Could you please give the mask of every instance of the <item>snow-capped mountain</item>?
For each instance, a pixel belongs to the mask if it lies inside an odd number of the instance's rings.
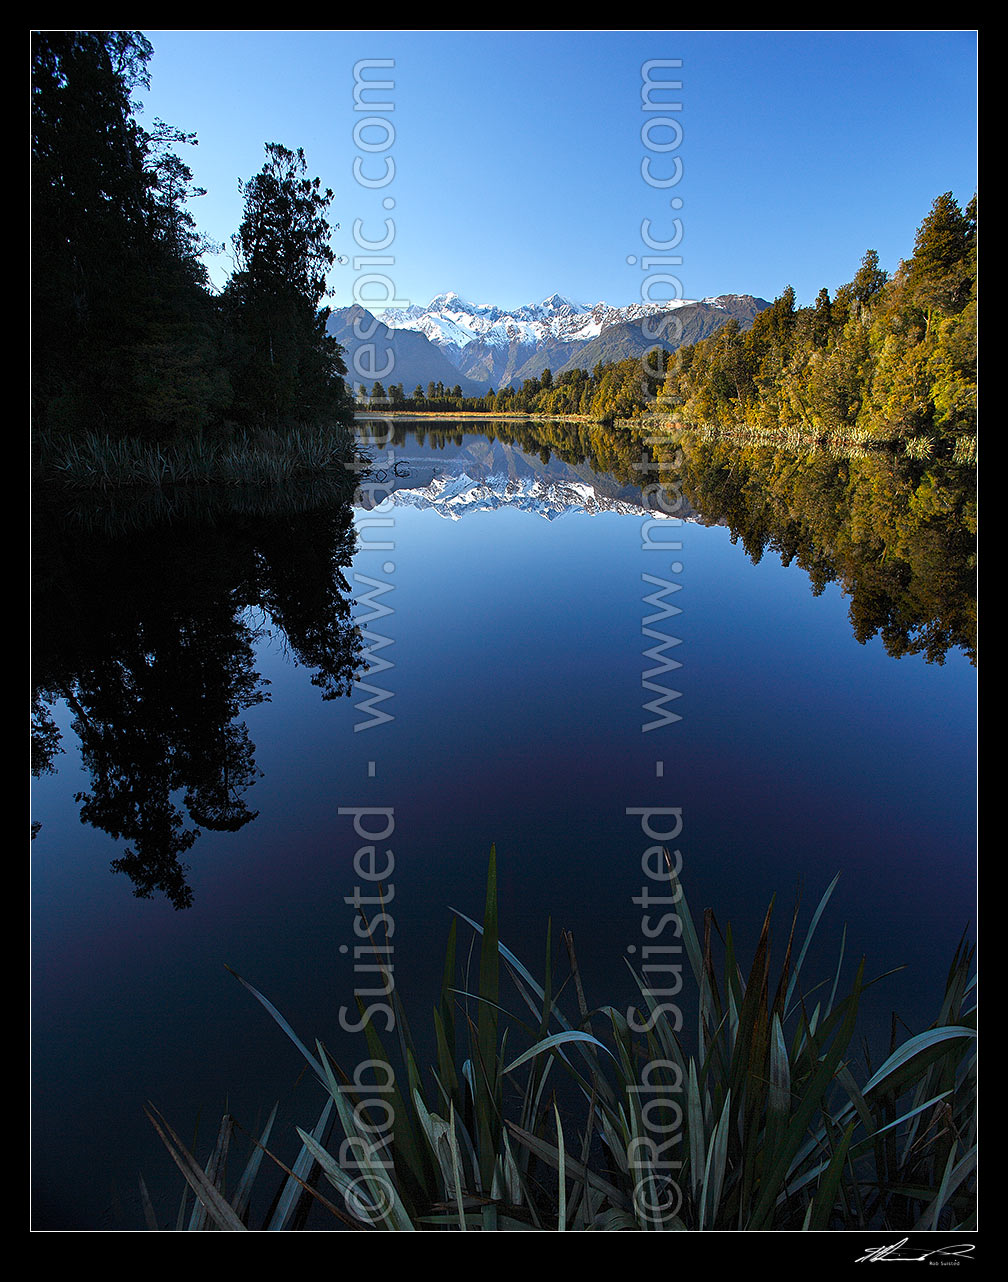
[[[616,307],[601,301],[586,306],[555,292],[540,302],[506,310],[494,304],[471,304],[454,291],[437,295],[425,308],[418,305],[383,312],[382,322],[392,334],[422,335],[462,376],[485,386],[519,385],[525,378],[538,378],[547,367],[556,375],[574,367],[593,368],[596,363],[636,357],[657,343],[671,351],[681,342],[694,342],[717,329],[730,318],[736,318],[745,329],[767,302],[745,295],[725,295],[697,300],[667,300]],[[661,328],[656,318],[674,313],[678,325]]]
[[[667,312],[699,301],[726,311],[729,298],[719,299],[662,301],[614,307],[604,302],[584,305],[555,293],[541,302],[506,311],[492,304],[475,305],[466,301],[455,291],[438,294],[424,309],[415,304],[405,309],[390,309],[383,314],[383,322],[394,330],[418,330],[443,350],[449,346],[461,349],[475,341],[505,347],[515,342],[537,346],[545,341],[582,342],[598,337],[609,326]]]
[[[573,368],[593,369],[596,364],[638,357],[657,344],[669,350],[711,334],[732,318],[745,330],[767,301],[747,295],[724,295],[696,300],[669,300],[615,307],[601,301],[587,306],[556,293],[539,302],[507,310],[493,304],[471,304],[454,291],[437,295],[425,308],[416,304],[383,312],[379,320],[359,306],[335,310],[329,319],[329,331],[341,343],[352,385],[401,382],[410,393],[415,385],[439,381],[450,387],[457,382],[468,395],[538,377],[548,367],[555,376]],[[661,324],[660,317],[674,318],[675,324]]]

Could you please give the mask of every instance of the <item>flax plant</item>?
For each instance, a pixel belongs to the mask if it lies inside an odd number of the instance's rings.
[[[772,903],[748,970],[739,965],[730,928],[722,938],[709,911],[699,930],[670,871],[693,990],[689,1023],[635,975],[641,1002],[624,1009],[587,1007],[571,937],[563,936],[570,968],[560,989],[555,986],[550,929],[542,985],[498,938],[496,855],[491,851],[482,924],[456,912],[449,931],[441,993],[433,1011],[435,1061],[424,1073],[397,995],[395,1059],[369,1023],[364,1027],[371,1061],[396,1066],[387,1099],[395,1127],[379,1147],[380,1120],[319,1041],[310,1049],[265,996],[241,980],[299,1049],[324,1090],[324,1107],[312,1130],[299,1129],[300,1153],[289,1169],[270,1153],[268,1125],[232,1197],[223,1196],[221,1140],[205,1166],[199,1165],[152,1106],[151,1116],[202,1209],[176,1227],[246,1229],[249,1186],[264,1152],[283,1169],[286,1181],[263,1228],[291,1229],[294,1210],[309,1195],[334,1228],[403,1231],[657,1231],[971,1228],[975,1225],[975,986],[972,951],[962,944],[953,959],[938,1017],[928,1030],[892,1044],[880,1066],[858,1066],[854,1050],[860,999],[869,985],[863,960],[842,992],[843,946],[833,975],[807,985],[805,968],[814,935],[837,882],[827,887],[802,938],[795,909],[779,966],[771,965]],[[472,931],[472,950],[459,949],[459,927]],[[314,1187],[320,1174],[331,1190],[327,1197]]]

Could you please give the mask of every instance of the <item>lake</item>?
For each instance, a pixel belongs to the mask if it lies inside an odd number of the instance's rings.
[[[228,968],[265,993],[310,1046],[318,1036],[350,1065],[362,1053],[355,996],[376,991],[359,951],[357,903],[379,912],[363,846],[377,846],[396,987],[416,1027],[430,1023],[453,909],[480,918],[491,843],[499,864],[502,940],[537,974],[543,971],[547,925],[572,932],[589,1006],[628,1003],[641,927],[643,820],[660,829],[679,810],[682,878],[690,905],[732,925],[745,958],[774,895],[778,948],[800,891],[804,923],[839,872],[808,966],[831,980],[841,948],[848,978],[864,955],[869,975],[889,974],[864,999],[869,1036],[885,1039],[893,1010],[916,1032],[937,1014],[947,968],[961,935],[974,936],[976,907],[976,667],[971,475],[880,457],[793,456],[766,444],[738,448],[695,436],[648,448],[633,434],[589,426],[427,422],[359,425],[372,464],[344,491],[157,499],[138,505],[35,505],[33,651],[37,690],[31,879],[33,1222],[37,1229],[142,1229],[141,1173],[162,1222],[171,1224],[183,1183],[143,1110],[148,1101],[204,1151],[226,1110],[251,1132],[279,1100],[275,1148],[289,1162],[298,1148],[293,1125],[313,1125],[321,1098],[296,1049]]]

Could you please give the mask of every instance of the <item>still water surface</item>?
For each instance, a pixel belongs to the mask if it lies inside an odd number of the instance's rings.
[[[355,869],[354,809],[384,809],[358,824],[391,829],[377,846],[394,851],[386,888],[396,986],[419,1029],[436,999],[451,908],[479,918],[490,843],[499,854],[502,940],[541,974],[547,923],[572,931],[590,1005],[626,1004],[632,992],[625,962],[641,939],[642,833],[636,807],[682,807],[682,875],[690,904],[735,925],[744,957],[774,893],[784,920],[801,888],[806,919],[836,872],[842,876],[820,930],[819,975],[831,978],[844,930],[847,978],[865,955],[870,975],[905,965],[867,998],[868,1030],[881,1035],[894,1008],[916,1032],[935,1015],[950,954],[975,915],[975,670],[961,645],[948,645],[940,663],[856,632],[849,576],[811,588],[808,557],[784,565],[773,547],[755,563],[730,523],[711,524],[686,501],[679,522],[657,520],[625,469],[617,476],[448,423],[440,431],[400,432],[350,505],[221,516],[139,532],[66,534],[36,552],[36,668],[52,770],[33,785],[32,905],[33,1191],[36,1228],[142,1229],[138,1174],[168,1224],[182,1184],[143,1111],[150,1100],[188,1140],[198,1126],[204,1150],[225,1110],[252,1130],[279,1099],[278,1148],[289,1162],[297,1148],[293,1125],[311,1126],[321,1103],[294,1049],[226,967],[264,991],[308,1042],[319,1036],[350,1066],[362,1054],[353,995],[376,983],[355,964],[354,897],[375,890]]]

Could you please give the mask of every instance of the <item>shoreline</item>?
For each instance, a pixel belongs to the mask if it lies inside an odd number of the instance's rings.
[[[560,415],[514,411],[484,411],[453,409],[424,411],[420,410],[399,410],[389,409],[384,411],[359,410],[354,412],[354,421],[374,419],[432,419],[441,421],[459,419],[471,419],[480,421],[559,422],[594,423],[601,421],[586,415]]]
[[[911,442],[897,438],[875,438],[856,433],[852,434],[783,428],[775,430],[742,424],[728,426],[708,424],[685,424],[670,417],[650,413],[636,418],[607,421],[584,415],[558,415],[515,411],[439,410],[389,410],[383,411],[355,410],[354,422],[393,420],[399,422],[417,421],[454,422],[566,423],[643,433],[664,433],[668,442],[688,432],[731,439],[744,446],[762,445],[801,450],[820,448],[857,453],[897,451],[902,443],[906,455],[928,461],[932,456],[933,448],[918,455]],[[975,465],[975,438],[967,438],[965,456],[954,461]]]

